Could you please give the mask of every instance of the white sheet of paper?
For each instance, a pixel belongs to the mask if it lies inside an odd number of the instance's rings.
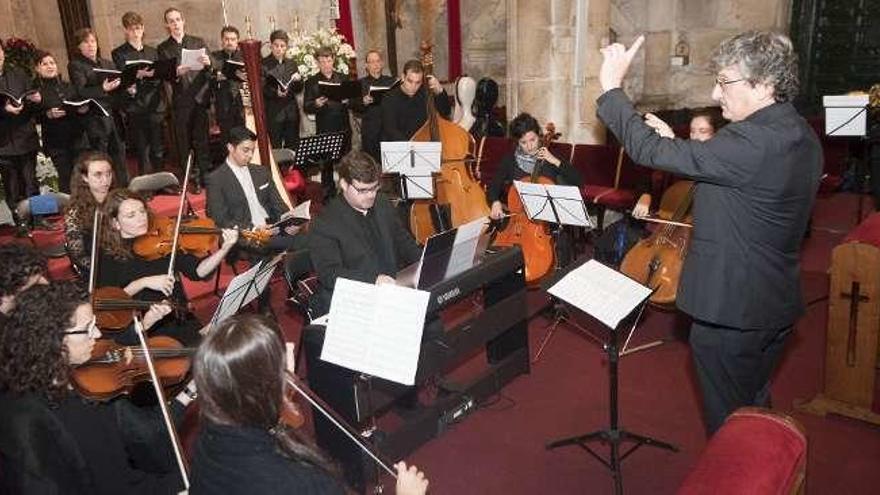
[[[395,141],[384,141],[380,143],[383,173],[396,173],[406,175],[429,175],[440,171],[441,161],[441,142]]]
[[[561,224],[585,227],[591,227],[592,225],[589,220],[580,190],[577,186],[563,185],[555,185],[549,184],[545,186],[551,197]]]
[[[406,182],[406,195],[408,199],[429,199],[433,198],[435,194],[434,189],[434,183],[433,176],[429,175],[425,176],[417,176],[407,175],[405,180]]]
[[[529,218],[534,220],[555,221],[549,201],[546,196],[547,192],[543,185],[529,182],[515,181],[513,183],[520,196],[526,213]]]
[[[291,212],[291,216],[295,218],[311,219],[310,212],[310,204],[311,200],[307,200],[295,206]]]
[[[333,293],[321,359],[353,370],[407,385],[414,385],[421,345],[421,339],[430,293],[393,285],[378,285],[337,278]]]
[[[488,220],[486,215],[465,224],[460,225],[457,229],[454,243],[447,268],[444,278],[448,278],[465,271],[473,267],[478,243],[480,236],[488,224]]]
[[[823,97],[823,105],[825,109],[825,134],[831,136],[864,136],[866,132],[867,114],[865,108],[869,103],[869,95],[828,95]]]
[[[183,48],[181,54],[180,66],[188,67],[192,70],[202,70],[205,66],[199,60],[200,57],[207,54],[205,48],[195,50]]]
[[[628,315],[651,294],[651,289],[610,268],[595,260],[590,260],[567,274],[549,289],[548,293],[574,306],[597,319],[614,331],[622,319]]]

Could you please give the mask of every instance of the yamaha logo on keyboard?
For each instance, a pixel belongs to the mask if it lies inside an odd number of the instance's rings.
[[[443,294],[437,295],[437,301],[438,305],[442,305],[451,299],[459,295],[460,295],[461,291],[459,287],[455,287]]]

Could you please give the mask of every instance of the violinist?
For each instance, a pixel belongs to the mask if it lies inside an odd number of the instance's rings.
[[[84,279],[88,278],[91,263],[90,256],[92,233],[95,209],[101,206],[114,183],[114,175],[110,157],[106,153],[98,151],[86,151],[77,158],[70,183],[71,197],[64,214],[65,238],[65,248],[74,270]]]
[[[0,434],[0,458],[3,466],[0,487],[2,493],[68,493],[72,494],[175,493],[181,489],[179,478],[175,474],[161,474],[144,471],[133,466],[124,433],[117,425],[117,403],[97,403],[81,399],[69,386],[71,369],[88,361],[96,340],[102,334],[95,326],[88,293],[75,282],[66,281],[31,287],[19,296],[17,305],[0,335]]]
[[[285,359],[285,348],[278,325],[266,318],[255,315],[238,315],[225,320],[207,336],[197,352],[193,365],[194,378],[199,394],[198,400],[203,423],[196,445],[193,464],[191,494],[282,494],[291,493],[311,495],[344,494],[346,490],[337,470],[316,447],[302,439],[281,421],[286,386],[284,377],[288,366]],[[398,477],[396,491],[397,495],[421,495],[427,492],[428,481],[418,469],[401,462],[395,465]]]
[[[711,139],[723,124],[723,119],[717,110],[707,108],[693,111],[689,127],[689,136],[691,140],[704,141]],[[656,133],[662,137],[673,139],[675,138],[675,134],[670,126],[653,114],[650,113],[645,116],[646,123],[650,126],[654,128]],[[632,212],[632,216],[636,218],[644,218],[648,214],[652,200],[651,194],[646,193],[641,195]]]
[[[93,99],[98,105],[88,104],[88,109],[83,115],[83,124],[90,149],[106,152],[111,156],[117,181],[123,186],[128,184],[128,172],[126,167],[124,142],[118,131],[113,117],[114,101],[118,96],[118,89],[122,80],[119,74],[109,75],[102,70],[117,70],[112,62],[98,56],[98,43],[95,32],[90,28],[81,28],[74,35],[79,52],[73,55],[68,65],[68,73],[77,92],[79,101]]]
[[[168,275],[170,255],[151,260],[143,258],[134,253],[132,247],[134,240],[148,232],[151,214],[142,197],[126,189],[117,189],[110,192],[102,207],[104,219],[101,238],[101,252],[97,277],[97,287],[119,287],[136,300],[155,302],[169,299],[180,307],[185,307],[188,302],[177,274],[182,274],[192,280],[203,280],[211,275],[238,240],[238,231],[224,228],[219,249],[202,259],[186,253],[177,253],[174,269],[175,276]],[[169,335],[188,347],[199,342],[200,323],[190,311],[181,308],[176,314],[165,317],[150,335]],[[127,332],[116,338],[117,342],[129,344],[136,342],[131,332]]]
[[[413,59],[406,62],[403,67],[400,86],[388,92],[381,103],[382,123],[382,141],[409,141],[418,129],[422,127],[428,118],[427,109],[427,99],[429,93],[433,96],[435,107],[441,117],[447,118],[452,111],[448,95],[438,79],[432,75],[426,75],[424,65],[418,60]]]
[[[53,55],[47,52],[39,52],[36,58],[35,69],[37,76],[35,84],[42,96],[41,111],[37,118],[41,128],[43,151],[50,159],[58,172],[60,191],[70,194],[70,180],[75,158],[85,146],[81,123],[76,110],[66,110],[62,101],[77,99],[74,87],[62,79]],[[82,112],[88,107],[80,107]]]
[[[542,162],[541,174],[551,179],[557,184],[564,185],[581,186],[583,182],[580,172],[565,159],[554,156],[547,147],[542,144],[540,127],[536,119],[528,113],[521,113],[511,121],[509,130],[510,134],[517,142],[517,146],[513,152],[506,155],[501,159],[498,170],[487,190],[487,200],[491,206],[490,219],[497,220],[502,218],[504,214],[503,200],[506,199],[507,189],[512,186],[513,180],[518,180],[531,174],[538,162]]]
[[[0,315],[4,316],[9,314],[15,306],[15,300],[16,296],[32,286],[39,284],[48,284],[48,265],[45,256],[34,248],[28,245],[12,243],[0,245]]]

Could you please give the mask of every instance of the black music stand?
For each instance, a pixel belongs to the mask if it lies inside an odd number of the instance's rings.
[[[618,382],[618,363],[622,353],[618,350],[619,338],[618,332],[630,319],[632,323],[627,340],[633,334],[649,299],[650,293],[615,328],[605,325],[609,330],[609,339],[603,346],[609,361],[608,371],[609,377],[609,427],[584,434],[552,441],[545,446],[547,450],[568,446],[579,446],[611,471],[615,495],[622,494],[622,478],[620,469],[622,461],[643,445],[678,452],[678,448],[671,444],[651,437],[630,432],[619,427]],[[609,444],[610,450],[607,460],[590,447],[590,442],[599,442]],[[623,454],[619,452],[624,441],[634,443]],[[582,310],[586,314],[590,314]]]
[[[554,271],[559,275],[556,279],[561,278],[560,270],[563,268],[559,262],[558,242],[564,225],[574,225],[588,228],[594,228],[588,214],[579,190],[574,194],[567,196],[553,196],[547,187],[542,187],[540,192],[531,193],[517,190],[525,210],[530,220],[541,220],[552,224],[551,233],[554,239],[554,256],[555,262]],[[586,336],[601,344],[600,339],[590,332],[579,325],[568,315],[564,306],[559,302],[558,298],[554,298],[552,323],[547,326],[545,335],[532,360],[533,364],[538,362],[544,350],[561,324],[566,322]],[[545,283],[541,286],[545,290],[550,286]]]
[[[334,190],[333,169],[331,165],[340,159],[345,140],[345,132],[340,131],[314,135],[301,138],[296,151],[293,166],[304,172],[313,165],[321,168],[321,181],[325,194],[325,198],[331,196]]]

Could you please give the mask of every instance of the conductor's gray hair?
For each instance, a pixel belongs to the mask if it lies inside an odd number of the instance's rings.
[[[790,102],[797,96],[799,88],[798,67],[798,60],[791,41],[787,36],[779,33],[764,31],[749,31],[734,36],[722,42],[714,52],[711,61],[713,70],[718,71],[730,66],[736,66],[743,77],[752,85],[762,83],[774,87],[774,97],[777,102]]]

